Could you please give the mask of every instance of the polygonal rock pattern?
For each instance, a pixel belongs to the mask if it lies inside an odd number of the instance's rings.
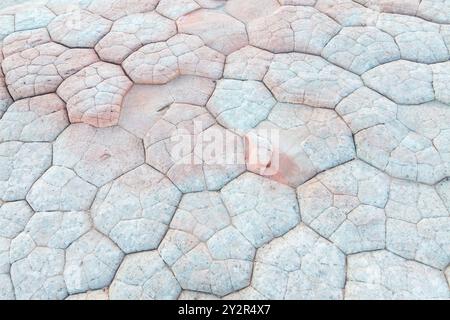
[[[129,254],[124,260],[119,269],[111,285],[109,294],[111,300],[172,300],[177,299],[181,291],[180,286],[172,273],[161,258],[156,251]]]
[[[245,173],[234,180],[224,187],[221,192],[222,198],[233,220],[233,224],[255,247],[259,247],[276,237],[280,237],[295,226],[300,222],[300,218],[297,200],[293,189],[280,183],[264,178],[252,173]]]
[[[306,226],[302,224],[285,235],[272,241],[260,249],[255,259],[255,268],[251,286],[258,292],[268,299],[308,300],[312,299],[329,300],[342,299],[343,288],[345,284],[345,255],[335,246],[328,241],[322,238]]]
[[[163,259],[171,266],[175,276],[183,289],[205,292],[222,296],[245,287],[250,283],[255,248],[238,229],[239,227],[233,225],[233,218],[229,214],[222,201],[219,193],[213,192],[201,192],[188,194],[184,196],[170,225],[170,229],[160,247],[159,251]]]
[[[85,124],[76,124],[68,127],[58,138],[54,143],[53,152],[53,164],[71,169],[82,179],[98,187],[100,187],[144,163],[144,153],[142,142],[136,137],[119,127],[103,128],[98,129]]]
[[[93,48],[98,41],[110,31],[112,22],[96,14],[92,14],[91,12],[83,10],[75,10],[61,15],[56,18],[47,26],[51,37],[54,41],[62,44],[68,47],[87,48]]]
[[[365,84],[370,88],[389,98],[395,102],[401,104],[418,104],[428,102],[433,100],[435,96],[432,84],[433,77],[431,68],[427,65],[401,60],[384,64],[374,68],[363,74],[362,78]]]
[[[355,139],[358,156],[369,163],[395,177],[426,183],[433,184],[450,175],[450,152],[448,142],[450,131],[450,124],[448,120],[450,116],[450,110],[447,105],[436,102],[432,102],[420,105],[398,105],[395,118],[389,121],[374,122],[372,126],[357,133]]]
[[[119,266],[123,259],[123,253],[110,239],[96,231],[92,230],[71,244],[66,251],[66,263],[64,267],[64,279],[67,286],[67,290],[71,294],[83,292],[90,290],[100,289],[110,284]]]
[[[150,43],[164,41],[176,34],[176,26],[174,22],[154,12],[136,14],[127,16],[118,20],[114,23],[110,32],[98,42],[95,48],[101,58],[105,61],[119,64],[123,62],[128,56],[139,48]]]
[[[127,173],[111,183],[105,186],[100,190],[92,210],[94,224],[99,230],[110,237],[125,253],[156,249],[167,230],[167,226],[170,222],[180,199],[181,193],[167,178],[146,164],[136,169]]]
[[[338,117],[334,111],[300,105],[286,104],[279,103],[274,107],[267,120],[263,122],[247,135],[247,153],[248,157],[247,168],[251,171],[268,177],[274,180],[296,187],[313,177],[319,172],[329,169],[353,159],[355,155],[355,150],[350,131],[344,122]]]
[[[381,64],[400,59],[400,52],[393,38],[388,34],[381,31],[374,27],[352,27],[345,28],[327,44],[322,53],[327,60],[355,73],[361,74]]]
[[[276,55],[269,68],[268,72],[264,78],[264,82],[272,92],[279,102],[296,103],[325,108],[333,108],[344,98],[363,85],[359,77],[332,64],[321,58],[316,56],[298,53],[289,53]]]
[[[331,38],[339,32],[340,26],[334,21],[326,15],[311,7],[303,6],[286,6],[279,9],[269,16],[260,18],[250,22],[248,28],[250,43],[252,45],[276,53],[296,51],[304,53],[319,54]]]
[[[384,210],[389,194],[389,178],[381,172],[359,161],[353,161],[323,173],[301,186],[297,190],[302,218],[305,223],[324,237],[331,240],[346,253],[352,253],[385,248],[385,227],[386,219]]]
[[[0,199],[4,201],[10,201],[23,200],[33,184],[50,166],[52,161],[52,146],[48,143],[27,143],[13,141],[1,143],[0,147]]]
[[[244,81],[224,79],[218,82],[215,90],[208,103],[207,107],[216,118],[218,122],[227,128],[245,131],[252,129],[262,121],[266,119],[269,113],[276,102],[270,92],[261,82],[255,81]]]
[[[70,50],[63,46],[52,42],[50,42],[18,52],[6,57],[3,62],[3,68],[5,75],[5,81],[11,95],[15,100],[32,96],[55,92],[58,87],[64,79],[78,71],[84,67],[98,60],[97,55],[91,50],[86,50],[76,49]]]
[[[347,270],[347,283],[345,287],[345,298],[350,300],[357,299],[367,299],[371,300],[390,299],[449,299],[450,295],[447,283],[443,274],[437,270],[419,263],[406,260],[387,251],[377,251],[373,252],[361,253],[349,256],[347,260],[348,265]]]
[[[108,127],[118,124],[123,97],[133,84],[119,66],[103,62],[98,62],[87,67],[65,80],[59,87],[57,92],[67,103],[68,115],[71,123],[86,123],[96,127]]]
[[[93,202],[97,189],[96,187],[83,180],[79,177],[70,169],[63,167],[56,166],[50,168],[39,180],[34,183],[27,196],[27,200],[35,211],[55,211],[59,210],[66,211],[71,211],[88,210]]]
[[[4,115],[0,120],[0,142],[9,141],[40,142],[53,142],[57,137],[69,124],[64,102],[55,94],[48,95],[40,96],[20,100],[12,104]]]
[[[147,45],[143,47],[128,57],[123,63],[123,67],[132,80],[136,83],[143,84],[164,84],[176,78],[181,75],[188,75],[205,77],[213,79],[219,79],[222,75],[225,57],[220,53],[204,45],[203,41],[198,37],[193,35],[179,34],[164,42],[158,42]]]
[[[204,107],[182,104],[174,104],[168,109],[163,117],[153,125],[144,139],[144,143],[146,150],[146,162],[163,173],[184,193],[208,190],[219,190],[227,183],[245,171],[245,158],[243,140],[238,135],[215,124],[214,120]]]
[[[197,10],[178,19],[177,21],[178,31],[182,33],[193,34],[198,36],[204,41],[206,45],[226,55],[227,55],[243,47],[248,44],[248,39],[245,26],[243,23],[230,16],[220,12],[208,10]]]
[[[450,299],[450,27],[450,0],[37,0],[5,0],[0,6],[0,299],[94,300],[315,299]]]

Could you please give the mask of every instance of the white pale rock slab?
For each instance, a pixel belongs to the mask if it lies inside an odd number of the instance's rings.
[[[97,188],[78,177],[72,170],[63,167],[55,166],[49,169],[40,179],[36,181],[27,196],[27,200],[35,211],[72,211],[89,210],[97,191]]]
[[[252,280],[252,287],[269,299],[310,300],[324,299],[329,300],[342,299],[345,282],[345,255],[334,245],[317,234],[306,226],[302,224],[281,237],[276,239],[259,249],[255,261],[255,267]]]
[[[255,247],[259,247],[269,242],[274,238],[282,236],[300,222],[299,208],[294,190],[287,186],[252,173],[245,173],[225,186],[221,191],[221,195],[225,205],[228,209],[234,225]]]
[[[363,85],[361,79],[357,76],[328,62],[322,58],[317,56],[298,53],[291,53],[276,55],[270,66],[269,70],[263,81],[272,92],[279,102],[305,104],[310,106],[326,108],[333,108],[344,98]]]
[[[48,32],[46,28],[42,28],[38,29],[14,32],[3,39],[3,47],[2,49],[4,57],[7,57],[13,54],[18,53],[27,49],[33,48],[42,44],[52,42]]]
[[[181,197],[181,192],[162,174],[147,165],[144,165],[127,173],[101,189],[91,210],[94,223],[98,230],[109,236],[125,253],[156,249],[166,232]]]
[[[336,21],[340,24],[345,27],[360,26],[373,26],[376,24],[379,14],[378,12],[365,7],[359,4],[352,0],[318,0],[315,4],[315,8],[324,13]]]
[[[247,23],[255,19],[272,14],[276,10],[280,7],[280,3],[276,0],[248,0],[244,2],[237,0],[228,0],[225,7],[225,11],[232,16],[245,23]]]
[[[54,41],[62,44],[68,47],[87,48],[93,48],[103,36],[105,36],[110,30],[112,22],[98,15],[85,10],[76,10],[62,14],[57,17],[47,26],[51,37]]]
[[[69,124],[64,102],[55,94],[48,95],[40,96],[20,100],[12,104],[4,115],[0,120],[0,142],[9,141],[38,142],[53,142],[57,137]]]
[[[98,187],[102,186],[129,171],[144,163],[144,152],[141,140],[129,133],[119,127],[103,128],[98,129],[85,124],[76,124],[68,127],[58,138],[54,144],[53,149],[53,165],[66,167],[75,171],[80,178]]]
[[[140,13],[152,11],[158,5],[158,0],[144,0],[146,1],[138,0],[92,0],[90,4],[87,8],[90,12],[100,15],[105,18],[111,20],[116,20],[125,16],[129,16],[136,13]]]
[[[450,12],[450,2],[447,0],[421,0],[417,13],[417,16],[421,17],[427,20],[430,20],[437,23],[448,24],[450,23],[450,15],[447,13]]]
[[[251,46],[247,46],[231,54],[227,58],[224,73],[224,78],[227,78],[241,80],[257,80],[262,81],[269,68],[271,62],[274,56],[271,52],[263,50]]]
[[[156,9],[157,12],[171,19],[175,20],[184,15],[191,12],[201,8],[199,4],[194,0],[160,0]]]
[[[100,289],[110,284],[119,266],[123,259],[123,252],[108,238],[93,230],[84,235],[72,244],[66,251],[66,263],[64,267],[64,279],[67,285],[68,292],[71,294],[83,292],[90,290]]]
[[[126,256],[119,269],[110,287],[109,295],[111,300],[175,300],[181,292],[180,286],[171,271],[160,257],[157,251],[149,251],[145,252],[137,253]]]
[[[248,43],[248,39],[246,29],[243,23],[227,14],[218,11],[206,10],[197,10],[180,18],[177,20],[178,32],[197,35],[204,41],[206,45],[226,55],[227,55],[247,45]]]
[[[119,119],[122,106],[123,97],[131,87],[132,83],[123,71],[121,67],[113,64],[102,62],[97,62],[83,69],[65,80],[56,91],[67,104],[68,115],[71,123],[86,123],[96,127],[107,127],[117,125]]]
[[[432,299],[449,299],[450,293],[446,280],[442,272],[435,269],[416,262],[406,260],[387,251],[376,251],[352,255],[347,258],[348,267],[347,276],[347,281],[345,289],[345,298],[350,300],[359,299],[377,300]]]
[[[105,300],[109,300],[109,293],[108,289],[101,289],[99,290],[89,291],[85,293],[82,293],[71,295],[64,300],[74,300],[89,301],[100,300],[104,301]]]
[[[433,77],[433,86],[436,97],[436,99],[446,104],[450,104],[450,62],[445,62],[432,65]]]

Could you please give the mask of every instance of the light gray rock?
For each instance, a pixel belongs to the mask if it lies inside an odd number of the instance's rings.
[[[227,58],[224,73],[224,77],[227,78],[239,80],[257,80],[262,81],[269,68],[271,62],[274,56],[271,52],[263,50],[251,46],[247,46],[231,54]]]

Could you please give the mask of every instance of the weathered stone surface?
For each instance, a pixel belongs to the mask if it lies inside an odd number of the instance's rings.
[[[302,224],[283,236],[274,240],[258,250],[252,282],[252,287],[269,299],[298,299],[302,300],[311,299],[342,299],[343,289],[345,282],[345,255],[335,246]]]
[[[84,67],[98,60],[97,55],[91,50],[84,50],[78,49],[70,50],[63,46],[52,42],[33,47],[16,53],[6,57],[3,62],[3,68],[5,75],[5,81],[8,87],[10,93],[15,100],[54,92],[65,78],[75,73]]]
[[[119,66],[103,62],[98,62],[87,67],[65,80],[58,89],[57,93],[66,101],[67,105],[68,115],[71,123],[86,123],[96,127],[109,127],[117,124],[119,120],[123,97],[133,84]]]
[[[55,18],[55,14],[50,10],[41,4],[37,0],[36,4],[32,3],[27,3],[15,8],[13,12],[14,12],[14,21],[15,31],[30,30],[45,27]]]
[[[433,77],[433,88],[435,93],[436,99],[446,104],[450,104],[450,62],[445,62],[432,65]]]
[[[14,289],[11,280],[10,276],[7,274],[0,274],[0,298],[2,301],[9,300],[14,300],[15,298]]]
[[[107,289],[101,289],[103,290],[99,290],[89,291],[85,293],[82,293],[71,295],[65,299],[67,300],[90,300],[88,301],[97,300],[109,300],[109,293]]]
[[[345,298],[350,300],[357,299],[374,299],[378,300],[383,299],[449,299],[450,293],[443,273],[437,270],[419,263],[406,260],[391,253],[386,251],[377,251],[352,255],[347,258],[348,267],[347,276],[347,281],[345,289]]]
[[[97,191],[96,187],[88,183],[79,177],[71,169],[55,166],[49,169],[40,179],[36,181],[27,196],[27,200],[35,211],[55,211],[59,210],[66,211],[72,211],[89,210]]]
[[[103,128],[97,129],[85,124],[76,124],[68,127],[58,138],[54,144],[53,149],[53,165],[66,167],[75,171],[80,178],[98,187],[102,186],[107,183],[144,163],[144,152],[141,140],[129,133],[119,127]]]
[[[217,121],[228,129],[244,131],[248,131],[258,125],[261,121],[265,120],[276,102],[269,90],[261,82],[255,81],[244,81],[224,79],[219,81],[216,86],[215,90],[207,105],[208,110],[215,116]]]
[[[225,10],[227,13],[245,23],[248,23],[253,20],[258,18],[272,14],[274,11],[280,7],[280,3],[276,0],[248,0],[244,2],[237,0],[228,0],[226,3]]]
[[[358,132],[355,136],[358,156],[369,163],[395,177],[431,184],[435,183],[450,175],[450,155],[448,146],[449,126],[448,119],[450,110],[447,106],[434,101],[423,105],[400,105],[397,109],[396,118],[388,122],[381,122],[367,129]]]
[[[64,102],[55,94],[40,96],[20,100],[12,104],[4,115],[0,120],[0,142],[9,141],[40,142],[52,142],[69,124]]]
[[[158,0],[144,0],[146,1],[138,0],[92,0],[90,4],[87,8],[90,12],[100,15],[105,18],[111,20],[116,20],[125,16],[129,16],[136,13],[140,13],[152,11],[158,5]]]
[[[450,23],[450,16],[448,13],[450,9],[450,2],[447,0],[422,0],[418,8],[417,16],[424,18],[424,19],[439,23],[448,24]]]
[[[184,16],[177,20],[178,31],[181,33],[193,34],[198,36],[204,41],[206,45],[226,55],[227,55],[249,44],[245,26],[243,23],[228,15],[217,11],[205,10],[198,10]]]
[[[3,44],[2,49],[4,57],[7,57],[13,54],[47,43],[51,42],[51,39],[46,28],[42,28],[38,29],[14,32],[3,39]]]
[[[222,296],[245,287],[250,283],[255,248],[234,225],[230,216],[222,201],[219,193],[213,192],[199,192],[185,195],[180,204],[171,223],[170,228],[159,248],[160,255],[172,269],[182,288],[190,290],[200,291]]]
[[[344,98],[363,85],[359,77],[332,64],[321,58],[316,56],[298,53],[291,53],[276,55],[270,66],[269,70],[263,81],[272,92],[279,102],[304,104],[316,107],[329,108],[333,108]]]
[[[0,199],[4,201],[10,201],[23,200],[34,182],[50,167],[52,160],[52,148],[50,144],[46,143],[25,143],[13,141],[0,144]]]
[[[329,169],[353,159],[355,155],[355,149],[350,131],[347,126],[337,115],[334,111],[300,105],[284,104],[279,103],[274,107],[267,120],[263,122],[246,136],[247,140],[247,166],[249,170],[283,183],[296,187],[308,180],[320,172]]]
[[[410,0],[406,1],[390,0],[354,0],[358,3],[372,9],[380,12],[393,13],[407,15],[415,15],[419,6],[420,0]]]
[[[432,71],[429,66],[407,61],[401,60],[383,64],[368,71],[362,75],[362,79],[367,86],[384,95],[399,104],[418,104],[428,102],[433,100],[435,96],[432,85]]]
[[[14,32],[15,28],[14,21],[14,15],[10,14],[12,15],[0,15],[0,23],[2,26],[2,30],[0,30],[0,40],[2,40],[10,34]]]
[[[90,290],[100,289],[110,284],[123,258],[123,254],[119,248],[110,240],[96,231],[90,231],[73,243],[66,251],[66,262],[64,268],[64,279],[67,286],[67,290],[71,294],[83,292]]]
[[[297,191],[302,218],[305,223],[324,237],[331,240],[347,254],[358,252],[381,249],[385,248],[385,227],[386,219],[384,209],[388,200],[390,181],[388,176],[360,161],[353,161],[323,173],[299,187]]]
[[[144,143],[146,150],[146,162],[166,175],[182,192],[193,192],[207,190],[219,190],[227,183],[245,171],[245,158],[243,141],[239,136],[215,124],[214,120],[204,107],[182,104],[174,104],[167,110],[165,114],[150,130],[144,139]]]
[[[257,80],[262,81],[269,68],[271,62],[274,56],[272,53],[251,46],[247,46],[231,54],[227,58],[224,73],[224,77],[227,78],[241,80]]]
[[[106,61],[118,64],[122,63],[128,56],[139,48],[150,43],[164,41],[168,39],[176,34],[176,26],[174,22],[154,12],[129,15],[118,20],[114,23],[110,32],[98,42],[95,48],[101,58]]]
[[[191,12],[201,8],[197,1],[193,0],[160,0],[156,9],[157,12],[171,19],[175,20],[184,15]]]
[[[98,15],[85,10],[76,10],[57,16],[48,26],[48,28],[51,38],[55,41],[69,47],[86,48],[92,48],[97,44],[99,40],[109,32],[111,28],[112,22]]]
[[[336,21],[340,24],[345,27],[358,26],[372,26],[376,24],[379,14],[378,12],[367,8],[363,6],[352,0],[317,0],[315,8],[324,13]]]
[[[296,51],[304,53],[319,54],[331,38],[339,32],[340,26],[330,18],[312,7],[296,6],[286,6],[279,9],[271,15],[254,20],[249,23],[248,28],[249,37],[251,45],[276,53]]]
[[[101,188],[92,209],[93,221],[98,230],[107,235],[126,253],[156,249],[165,234],[181,197],[180,192],[166,177],[146,164],[136,169],[127,173],[111,183]]]
[[[225,58],[221,53],[207,47],[199,37],[193,35],[179,34],[164,42],[159,42],[147,45],[143,47],[128,57],[123,63],[123,67],[127,73],[135,83],[142,84],[164,84],[176,78],[181,75],[188,75],[206,77],[213,79],[219,79],[222,75]]]
[[[172,273],[156,251],[149,252],[135,253],[126,257],[120,267],[110,288],[110,296],[111,300],[176,300],[181,291],[180,286]]]
[[[331,62],[345,69],[358,74],[362,74],[367,71],[381,64],[400,59],[400,53],[396,43],[392,37],[374,27],[353,27],[349,28],[345,28],[328,43],[322,52],[322,56]]]
[[[300,217],[295,192],[292,188],[277,182],[259,176],[252,173],[245,173],[225,186],[221,192],[222,198],[233,220],[233,224],[255,247],[259,247],[269,242],[274,238],[282,236],[300,222]]]

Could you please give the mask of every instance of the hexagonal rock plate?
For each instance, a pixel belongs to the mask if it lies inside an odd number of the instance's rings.
[[[302,224],[285,235],[272,241],[258,250],[252,282],[252,287],[269,299],[298,299],[302,300],[309,299],[342,299],[343,289],[345,282],[345,255],[335,246],[328,241],[322,238],[306,226]]]
[[[13,54],[5,58],[2,65],[5,76],[5,81],[12,97],[16,100],[23,98],[55,92],[63,80],[86,66],[98,61],[98,57],[93,50],[83,49],[69,49],[56,43],[50,42],[33,47]]]
[[[387,251],[376,251],[352,255],[348,257],[347,283],[345,289],[345,298],[348,299],[443,299],[449,299],[450,294],[446,280],[442,272],[432,268],[416,262],[406,260]]]
[[[154,42],[164,41],[176,34],[176,26],[174,22],[154,12],[130,15],[118,20],[114,23],[110,32],[98,42],[95,48],[101,58],[105,61],[120,64],[132,53],[144,45]]]
[[[138,0],[93,0],[87,8],[90,12],[101,15],[107,19],[116,20],[125,16],[131,15],[136,13],[140,13],[150,11],[154,9],[158,3],[158,0],[144,0],[146,1]]]
[[[264,78],[264,82],[272,92],[279,102],[304,104],[316,107],[333,108],[344,98],[363,85],[359,77],[326,61],[322,58],[316,56],[298,53],[290,53],[276,55],[269,68],[268,72]]]
[[[146,162],[166,175],[183,193],[207,190],[219,190],[227,183],[245,171],[245,158],[243,141],[239,136],[215,124],[214,120],[204,107],[181,104],[173,104],[164,115],[150,130],[144,139],[144,143],[146,150]]]
[[[269,68],[271,62],[274,56],[272,53],[252,46],[247,46],[231,54],[227,58],[224,73],[224,77],[227,78],[241,80],[257,80],[262,81]]]
[[[275,106],[267,119],[246,135],[247,143],[247,166],[248,170],[268,177],[274,180],[296,187],[313,177],[318,173],[346,162],[355,157],[355,149],[351,133],[345,123],[338,117],[334,111],[300,105],[286,104],[279,104]]]
[[[23,200],[34,182],[50,167],[52,160],[52,146],[48,143],[25,143],[12,141],[0,144],[0,199],[4,201],[10,201]]]
[[[243,23],[228,15],[217,11],[205,10],[198,10],[186,15],[177,20],[178,32],[183,33],[198,35],[208,46],[226,55],[227,55],[243,47],[248,44],[248,40],[245,26]]]
[[[244,81],[224,79],[217,82],[216,88],[207,105],[208,110],[216,117],[217,121],[228,129],[237,130],[245,132],[253,128],[261,122],[266,119],[269,113],[276,102],[268,89],[260,81]]]
[[[58,89],[58,93],[67,103],[67,107],[69,118],[72,123],[86,123],[96,127],[108,127],[118,124],[123,97],[131,87],[132,83],[119,66],[103,62],[98,62],[87,67],[65,80]]]
[[[109,295],[111,300],[176,300],[181,291],[180,286],[170,270],[165,264],[159,255],[157,251],[151,251],[149,252],[136,253],[126,256],[117,273],[110,287]]]
[[[147,165],[144,165],[134,170],[129,172],[100,189],[94,204],[91,210],[94,223],[98,230],[106,234],[126,253],[156,249],[165,234],[181,197],[181,192],[162,174]]]
[[[27,200],[35,211],[55,211],[59,210],[68,211],[72,211],[89,210],[97,191],[97,188],[78,177],[72,170],[62,167],[54,166],[49,169],[41,178],[34,183],[27,196]]]
[[[294,51],[313,54],[320,54],[322,50],[331,38],[338,33],[341,27],[334,21],[326,15],[311,7],[301,6],[286,6],[280,8],[271,15],[251,21],[248,26],[249,37],[251,45],[277,53]]]
[[[96,231],[92,230],[84,235],[73,243],[66,251],[66,263],[64,269],[64,279],[70,294],[83,292],[102,288],[110,284],[119,266],[123,259],[123,252],[108,238]]]
[[[298,188],[297,191],[302,218],[305,223],[324,237],[331,240],[346,253],[352,253],[371,250],[383,249],[385,245],[385,228],[386,218],[384,208],[388,200],[390,178],[376,169],[360,161],[353,161],[325,172],[319,175]]]
[[[101,38],[107,34],[110,30],[112,22],[100,16],[85,10],[74,10],[58,16],[47,26],[51,37],[54,41],[62,44],[68,47],[87,48],[93,48]]]
[[[228,211],[233,220],[233,224],[255,247],[259,247],[270,241],[274,238],[281,236],[294,227],[300,222],[300,218],[298,205],[295,193],[293,189],[285,185],[251,173],[245,173],[225,186],[221,191],[221,196]]]
[[[0,142],[9,141],[40,142],[52,142],[69,124],[64,102],[55,94],[40,96],[20,100],[12,104],[4,115],[0,120]]]
[[[144,163],[144,152],[141,140],[129,133],[119,127],[104,128],[98,129],[85,124],[76,124],[68,127],[58,138],[55,142],[53,148],[53,164],[73,169],[78,176],[84,180],[98,187],[100,187],[127,172],[135,168]]]
[[[353,27],[349,28],[345,28],[328,43],[322,52],[322,56],[331,62],[345,69],[361,75],[363,73],[381,64],[400,59],[400,52],[393,38],[388,34],[379,30],[374,27]]]
[[[360,26],[372,26],[376,24],[379,14],[378,12],[367,8],[351,0],[304,0],[309,3],[310,6],[315,4],[315,8],[328,16],[340,24],[345,27]],[[293,2],[297,0],[285,0]],[[302,2],[303,0],[298,0]]]
[[[7,57],[13,54],[47,43],[51,42],[51,39],[46,28],[42,28],[38,29],[14,32],[3,39],[3,47],[2,49],[4,57]]]
[[[162,257],[171,267],[176,277],[183,289],[206,292],[222,296],[245,287],[250,283],[255,248],[232,223],[232,219],[228,213],[222,201],[219,193],[213,192],[201,192],[188,194],[184,196],[172,221],[168,232],[160,246],[159,251]]]
[[[140,84],[164,84],[176,78],[181,75],[188,75],[206,77],[213,79],[219,79],[222,75],[225,58],[222,54],[204,45],[203,41],[199,37],[192,35],[178,34],[165,42],[159,42],[147,45],[130,55],[123,63],[123,68],[134,82]]]
[[[450,124],[448,120],[450,116],[450,109],[445,105],[435,102],[431,102],[423,105],[401,105],[397,107],[396,118],[387,122],[381,122],[369,128],[359,132],[355,136],[358,156],[369,163],[395,177],[426,183],[433,184],[450,175],[450,156],[449,147]]]

